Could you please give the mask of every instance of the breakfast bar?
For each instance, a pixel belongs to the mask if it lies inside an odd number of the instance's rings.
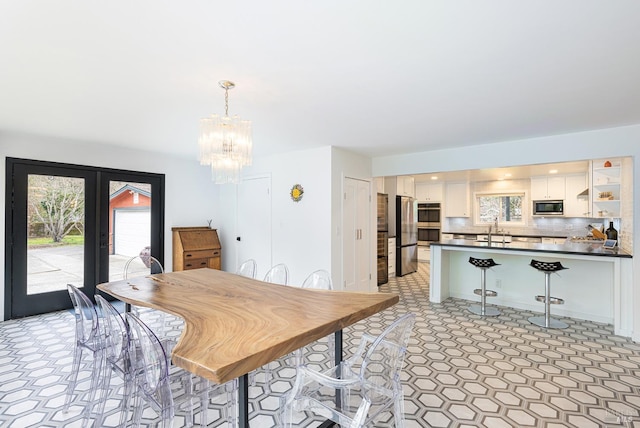
[[[600,242],[596,243],[567,241],[563,244],[548,244],[525,242],[493,243],[472,241],[460,239],[450,239],[431,244],[430,291],[430,302],[439,303],[451,297],[475,301],[479,298],[472,293],[478,283],[478,271],[468,264],[469,257],[482,258],[492,258],[500,265],[487,270],[487,286],[497,291],[498,295],[490,301],[494,304],[534,312],[544,312],[544,305],[536,301],[534,296],[543,294],[544,282],[542,275],[529,266],[531,259],[546,261],[560,261],[567,269],[553,276],[554,294],[565,301],[564,305],[553,308],[555,315],[609,324],[613,324],[615,333],[629,338],[632,333],[633,308],[632,303],[632,256],[621,249],[605,249]]]

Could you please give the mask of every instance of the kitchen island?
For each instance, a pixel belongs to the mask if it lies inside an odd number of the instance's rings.
[[[633,310],[632,301],[632,256],[619,249],[610,250],[602,248],[602,243],[568,242],[564,244],[548,244],[524,242],[503,243],[499,241],[491,243],[454,239],[431,243],[430,292],[430,302],[439,303],[451,297],[464,299],[476,302],[480,299],[473,292],[480,284],[480,271],[467,262],[469,257],[482,258],[493,258],[499,265],[487,271],[487,288],[497,292],[499,296],[488,299],[487,303],[510,307],[540,313],[544,312],[544,304],[536,301],[535,296],[544,294],[544,275],[528,265],[532,259],[547,261],[560,261],[567,269],[551,277],[551,295],[564,299],[565,305],[552,305],[552,313],[557,317],[569,317],[614,325],[615,334],[628,337],[632,335]]]

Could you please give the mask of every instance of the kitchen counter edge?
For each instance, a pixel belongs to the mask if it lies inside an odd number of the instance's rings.
[[[601,243],[580,243],[570,242],[563,244],[549,244],[522,242],[517,242],[505,243],[497,242],[490,245],[486,242],[480,242],[461,239],[451,239],[431,243],[431,246],[450,246],[483,249],[490,249],[510,251],[527,251],[551,253],[571,254],[595,256],[627,258],[632,258],[632,255],[620,249],[603,249]]]

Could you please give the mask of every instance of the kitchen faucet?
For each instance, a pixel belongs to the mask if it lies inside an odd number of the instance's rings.
[[[488,228],[488,234],[487,238],[488,246],[491,246],[492,236],[492,225],[489,225]]]

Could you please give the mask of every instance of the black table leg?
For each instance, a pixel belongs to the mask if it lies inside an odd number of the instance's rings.
[[[245,374],[238,378],[238,428],[249,428],[249,406],[248,402],[249,398],[248,389],[248,374]]]

